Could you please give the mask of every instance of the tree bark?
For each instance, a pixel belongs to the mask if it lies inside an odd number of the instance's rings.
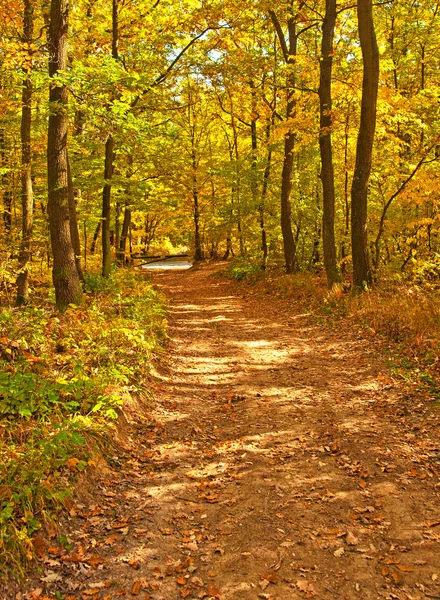
[[[67,112],[68,93],[66,85],[59,85],[53,82],[50,86],[47,158],[48,170],[48,208],[49,224],[53,261],[53,270],[52,274],[57,307],[62,310],[72,303],[79,304],[82,299],[82,292],[75,261],[70,232],[67,161],[67,133],[68,129]],[[48,44],[49,54],[49,77],[53,80],[57,73],[65,71],[67,66],[68,5],[67,0],[51,0]]]
[[[10,237],[12,222],[12,198],[11,185],[12,181],[11,172],[8,171],[8,163],[7,142],[4,128],[0,132],[0,152],[1,166],[7,170],[1,177],[1,187],[3,191],[2,195],[3,205],[3,220],[5,236],[9,238]]]
[[[31,0],[24,0],[23,29],[23,40],[27,47],[26,65],[25,70],[26,76],[23,82],[22,95],[21,140],[21,190],[22,212],[22,236],[18,264],[19,271],[16,282],[17,287],[16,302],[17,306],[25,304],[29,301],[29,272],[27,266],[31,256],[31,249],[33,218],[33,194],[31,174],[31,130],[32,116],[31,112],[32,100],[32,83],[30,77],[32,66],[32,54],[31,47],[33,35],[33,6]]]
[[[193,205],[194,231],[195,261],[199,261],[203,260],[203,253],[201,244],[200,225],[200,218],[199,195],[197,177],[197,164],[195,150],[193,147],[192,153],[193,175],[192,174],[193,182]]]
[[[351,214],[353,273],[353,283],[356,288],[362,289],[372,284],[372,276],[369,259],[367,229],[368,185],[371,170],[373,146],[376,121],[376,111],[379,75],[379,54],[374,27],[372,4],[372,0],[358,0],[358,28],[363,60],[363,76],[361,114],[356,153],[356,161],[352,185],[351,198],[352,209]]]
[[[124,211],[124,215],[121,234],[120,239],[118,251],[118,261],[121,265],[125,263],[126,244],[128,237],[130,228],[131,220],[131,209],[126,204]]]
[[[281,186],[281,227],[283,239],[285,263],[285,271],[289,274],[299,269],[296,245],[292,230],[291,219],[291,199],[292,181],[294,158],[293,154],[295,143],[295,134],[290,127],[284,137],[284,153]],[[297,51],[297,36],[295,18],[291,15],[288,19],[288,31],[289,45],[287,43],[276,14],[271,9],[269,13],[278,36],[283,54],[288,70],[286,85],[287,100],[286,111],[286,122],[294,116],[296,107],[295,86],[296,81],[294,68]]]
[[[90,253],[93,255],[96,249],[96,246],[100,231],[101,231],[101,219],[96,226],[92,240],[92,242],[90,248]]]
[[[102,277],[106,278],[110,276],[112,262],[111,257],[110,229],[111,209],[111,181],[113,174],[114,167],[113,165],[115,156],[114,149],[114,140],[111,132],[108,136],[105,147],[105,159],[104,174],[105,182],[103,190],[102,203]],[[112,0],[112,58],[117,61],[119,57],[118,52],[119,33],[118,20],[118,0]]]
[[[105,156],[104,177],[105,181],[102,198],[102,218],[101,222],[102,236],[102,277],[106,278],[110,276],[111,268],[111,244],[110,240],[111,200],[111,181],[113,173],[114,147],[113,135],[109,134],[105,146]]]
[[[75,261],[80,281],[84,282],[84,276],[81,258],[81,247],[79,229],[78,225],[76,204],[71,171],[69,157],[67,153],[67,163],[68,185],[69,210],[70,224],[70,231],[73,249],[75,256]]]
[[[336,0],[326,0],[326,10],[322,30],[319,95],[320,103],[320,131],[319,140],[321,160],[321,177],[323,192],[323,226],[322,230],[324,261],[329,289],[341,281],[341,275],[337,263],[334,225],[335,221],[335,192],[333,158],[331,132],[333,120],[332,111],[332,93],[331,88],[332,66],[334,32],[336,19]]]

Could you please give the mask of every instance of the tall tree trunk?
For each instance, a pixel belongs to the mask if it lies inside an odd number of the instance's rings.
[[[293,235],[291,221],[291,200],[292,180],[294,159],[295,133],[289,128],[284,137],[284,153],[281,186],[281,227],[283,239],[286,273],[290,274],[299,269],[297,255],[296,243]],[[276,14],[271,9],[269,13],[279,39],[284,59],[288,69],[286,84],[287,101],[286,110],[286,122],[294,116],[296,107],[295,90],[296,79],[294,68],[297,51],[297,36],[295,18],[293,14],[293,7],[289,5],[288,32],[288,45]]]
[[[363,77],[361,114],[356,153],[356,161],[351,193],[352,205],[351,218],[352,238],[353,276],[353,286],[361,289],[372,284],[372,275],[369,262],[367,228],[368,184],[371,170],[373,146],[376,121],[376,111],[379,75],[379,54],[374,27],[372,4],[372,0],[358,0],[358,28],[363,60]]]
[[[188,97],[190,105],[188,109],[188,116],[191,135],[191,155],[192,177],[193,212],[194,228],[194,255],[195,261],[199,261],[203,260],[203,253],[201,241],[200,224],[200,209],[199,196],[198,171],[199,165],[198,154],[196,144],[196,117],[192,104],[192,96],[190,91]]]
[[[111,245],[110,241],[111,197],[111,181],[114,169],[113,165],[115,156],[114,149],[114,140],[111,132],[107,138],[105,149],[105,159],[104,174],[105,182],[103,190],[102,203],[102,276],[106,278],[109,277],[111,269]],[[112,58],[118,61],[118,45],[119,39],[118,16],[118,0],[112,0]]]
[[[124,215],[118,251],[117,257],[120,264],[124,264],[125,262],[126,243],[128,238],[131,222],[131,210],[127,204],[126,205],[124,211]]]
[[[92,242],[90,248],[90,253],[93,255],[96,249],[96,246],[100,231],[101,231],[101,219],[96,226],[92,240]]]
[[[120,246],[121,233],[120,228],[120,222],[121,206],[119,201],[116,201],[115,210],[115,247],[117,251],[117,254]]]
[[[4,128],[0,132],[0,156],[1,160],[0,163],[2,168],[6,169],[6,171],[1,178],[1,186],[3,190],[2,196],[3,204],[3,220],[5,236],[9,237],[10,236],[12,221],[12,197],[11,186],[12,180],[11,173],[8,169],[8,161],[7,142]]]
[[[67,153],[67,163],[68,185],[69,208],[70,226],[70,233],[75,256],[75,263],[77,268],[79,279],[84,283],[84,276],[81,258],[81,247],[79,229],[78,225],[76,203],[72,177],[69,158]]]
[[[265,206],[272,163],[272,149],[268,146],[266,162],[263,178],[259,211],[260,223],[262,258],[261,269],[265,270],[267,266],[268,251],[267,236],[265,224]],[[266,130],[266,142],[269,144],[271,129],[274,123],[274,115],[272,115],[271,120],[267,125]]]
[[[193,205],[194,231],[195,261],[199,261],[203,260],[203,253],[201,244],[200,225],[200,218],[199,195],[197,176],[197,165],[195,149],[193,147],[192,152],[193,176],[192,174],[193,182],[193,190],[192,188],[193,196]]]
[[[334,175],[331,131],[333,119],[332,114],[332,97],[331,88],[333,45],[336,16],[336,0],[326,0],[326,11],[323,23],[320,68],[320,84],[319,88],[320,110],[320,133],[319,140],[321,159],[321,177],[323,192],[323,227],[322,232],[323,240],[324,264],[326,270],[328,285],[331,288],[342,280],[337,263],[334,226],[335,218],[335,196]]]
[[[22,212],[22,236],[18,264],[19,272],[16,282],[17,287],[16,304],[21,306],[29,301],[29,274],[27,266],[31,256],[31,249],[33,218],[33,195],[31,173],[31,128],[32,116],[31,112],[32,98],[32,83],[30,77],[32,66],[32,54],[31,47],[33,35],[33,9],[32,0],[24,0],[23,29],[23,40],[27,47],[26,65],[25,69],[26,77],[23,82],[22,95],[21,140],[21,190]]]
[[[75,257],[70,234],[69,216],[67,146],[67,133],[68,129],[67,114],[68,91],[66,85],[59,85],[52,83],[50,87],[47,158],[48,166],[48,208],[49,224],[53,261],[53,279],[57,307],[64,310],[70,303],[79,304],[82,299],[82,292],[75,261]],[[67,62],[68,6],[67,0],[51,0],[48,46],[49,52],[49,76],[52,80],[57,74],[66,70]]]
[[[111,244],[110,237],[111,215],[111,181],[113,173],[114,147],[114,141],[111,133],[107,139],[105,147],[105,156],[104,177],[105,181],[102,198],[102,219],[101,223],[102,233],[102,277],[106,278],[110,276],[111,268]]]

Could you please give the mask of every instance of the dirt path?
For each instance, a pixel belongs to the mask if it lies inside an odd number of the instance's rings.
[[[154,281],[172,298],[171,355],[155,380],[156,403],[153,417],[143,417],[127,429],[125,453],[114,457],[111,470],[102,477],[95,496],[71,505],[70,551],[54,546],[42,559],[45,569],[42,582],[28,585],[45,590],[22,598],[54,597],[57,589],[67,600],[133,598],[160,600],[209,598],[229,600],[275,599],[407,599],[440,598],[440,512],[438,415],[432,415],[420,399],[408,396],[374,358],[362,339],[350,338],[309,323],[307,319],[267,300],[241,298],[239,286],[212,276],[213,267],[188,272],[155,274]]]

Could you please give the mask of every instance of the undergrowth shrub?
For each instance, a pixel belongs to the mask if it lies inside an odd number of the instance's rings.
[[[238,281],[244,280],[261,273],[261,267],[256,260],[252,260],[248,258],[240,257],[232,259],[227,268],[227,276]]]
[[[103,284],[90,275],[85,302],[81,307],[71,307],[62,315],[45,301],[41,305],[18,308],[7,307],[0,311],[0,575],[12,570],[19,573],[34,554],[32,537],[51,520],[51,515],[65,499],[75,475],[88,468],[90,456],[98,443],[105,444],[111,430],[111,421],[115,419],[122,404],[134,393],[141,395],[147,393],[147,378],[153,356],[159,351],[166,334],[166,317],[163,300],[145,278],[123,269]]]

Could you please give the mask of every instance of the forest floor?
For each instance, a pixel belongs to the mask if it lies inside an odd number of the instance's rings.
[[[5,590],[0,598],[29,599],[53,598],[103,600],[134,597],[142,600],[215,599],[221,600],[372,599],[405,599],[440,598],[440,450],[438,406],[393,377],[374,347],[346,324],[332,328],[315,322],[280,300],[247,294],[241,284],[214,275],[219,265],[210,265],[188,271],[153,274],[154,283],[171,299],[170,350],[157,369],[152,382],[154,405],[144,414],[129,414],[110,466],[84,478],[62,527],[69,532],[62,545],[57,540],[39,550],[42,573],[29,579],[23,591]]]

